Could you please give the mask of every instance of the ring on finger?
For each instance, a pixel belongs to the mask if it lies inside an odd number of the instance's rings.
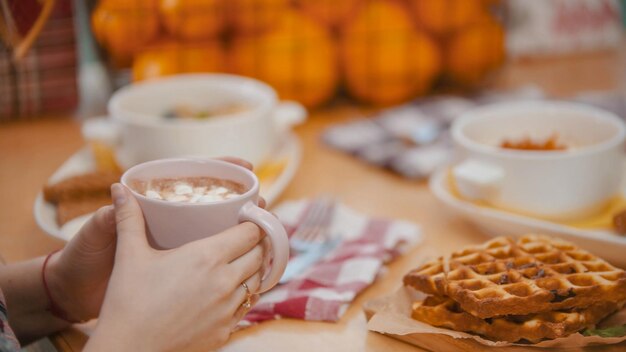
[[[246,298],[244,302],[243,301],[242,306],[245,310],[249,310],[252,306],[252,302],[251,299],[252,295],[246,282],[242,282],[241,285],[245,290],[246,294]]]

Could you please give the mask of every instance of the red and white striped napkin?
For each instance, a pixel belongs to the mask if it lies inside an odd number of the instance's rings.
[[[328,321],[333,322],[339,320],[355,297],[363,290],[374,282],[384,265],[402,253],[403,249],[422,240],[419,226],[409,222],[367,217],[339,203],[330,228],[331,235],[342,237],[342,242],[323,259],[287,283],[276,287],[264,294],[254,308],[249,312],[241,323],[241,327],[267,320],[278,319],[283,317],[316,321]],[[293,233],[306,212],[310,202],[304,200],[283,203],[274,211],[286,227],[288,234]]]

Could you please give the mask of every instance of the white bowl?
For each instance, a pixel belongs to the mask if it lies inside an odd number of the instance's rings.
[[[243,158],[255,164],[261,163],[291,126],[304,120],[307,112],[300,104],[293,102],[279,102],[275,91],[265,83],[249,78],[225,74],[186,74],[132,84],[117,91],[110,100],[108,107],[110,115],[120,126],[121,141],[120,150],[130,165],[156,159],[185,156],[196,156],[211,157],[228,155]],[[245,106],[243,111],[202,119],[168,119],[163,116],[177,106],[186,105],[208,107],[235,104]]]
[[[601,209],[607,201],[619,193],[626,136],[626,128],[623,121],[613,114],[593,107],[575,103],[541,101],[502,103],[475,109],[463,115],[453,123],[451,134],[462,162],[452,170],[461,195],[469,199],[483,201],[500,208],[552,219],[569,219],[587,215]],[[566,150],[543,151],[514,150],[501,148],[500,144],[504,139],[517,140],[528,138],[544,141],[554,135],[568,146]]]

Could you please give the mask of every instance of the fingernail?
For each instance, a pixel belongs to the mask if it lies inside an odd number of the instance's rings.
[[[117,183],[116,183],[111,186],[111,193],[113,200],[114,203],[116,207],[119,206],[123,205],[125,203],[127,199],[127,195],[121,184]]]

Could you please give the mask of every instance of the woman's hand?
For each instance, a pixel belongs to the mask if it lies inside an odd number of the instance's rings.
[[[54,254],[48,263],[47,272],[48,281],[53,299],[65,312],[68,318],[79,321],[91,319],[98,316],[113,267],[117,239],[115,217],[113,206],[108,206],[102,208],[86,223],[61,252]],[[240,159],[234,158],[223,158],[221,159],[241,166],[251,170],[253,165]],[[265,201],[261,198],[259,202],[260,207],[265,207]]]
[[[68,319],[78,321],[85,321],[98,316],[104,297],[113,266],[116,244],[116,237],[115,215],[113,206],[107,206],[100,209],[94,214],[65,247],[61,252],[53,254],[46,269],[52,297],[55,302],[65,313]]]
[[[114,202],[117,233],[117,244],[114,266],[96,330],[85,350],[148,351],[183,351],[210,350],[223,344],[244,313],[241,305],[246,299],[246,292],[241,283],[246,282],[251,292],[256,292],[260,285],[263,254],[261,243],[263,232],[254,224],[244,223],[213,236],[187,244],[173,250],[159,251],[150,248],[146,238],[144,221],[139,205],[126,188],[116,183],[112,188]]]

